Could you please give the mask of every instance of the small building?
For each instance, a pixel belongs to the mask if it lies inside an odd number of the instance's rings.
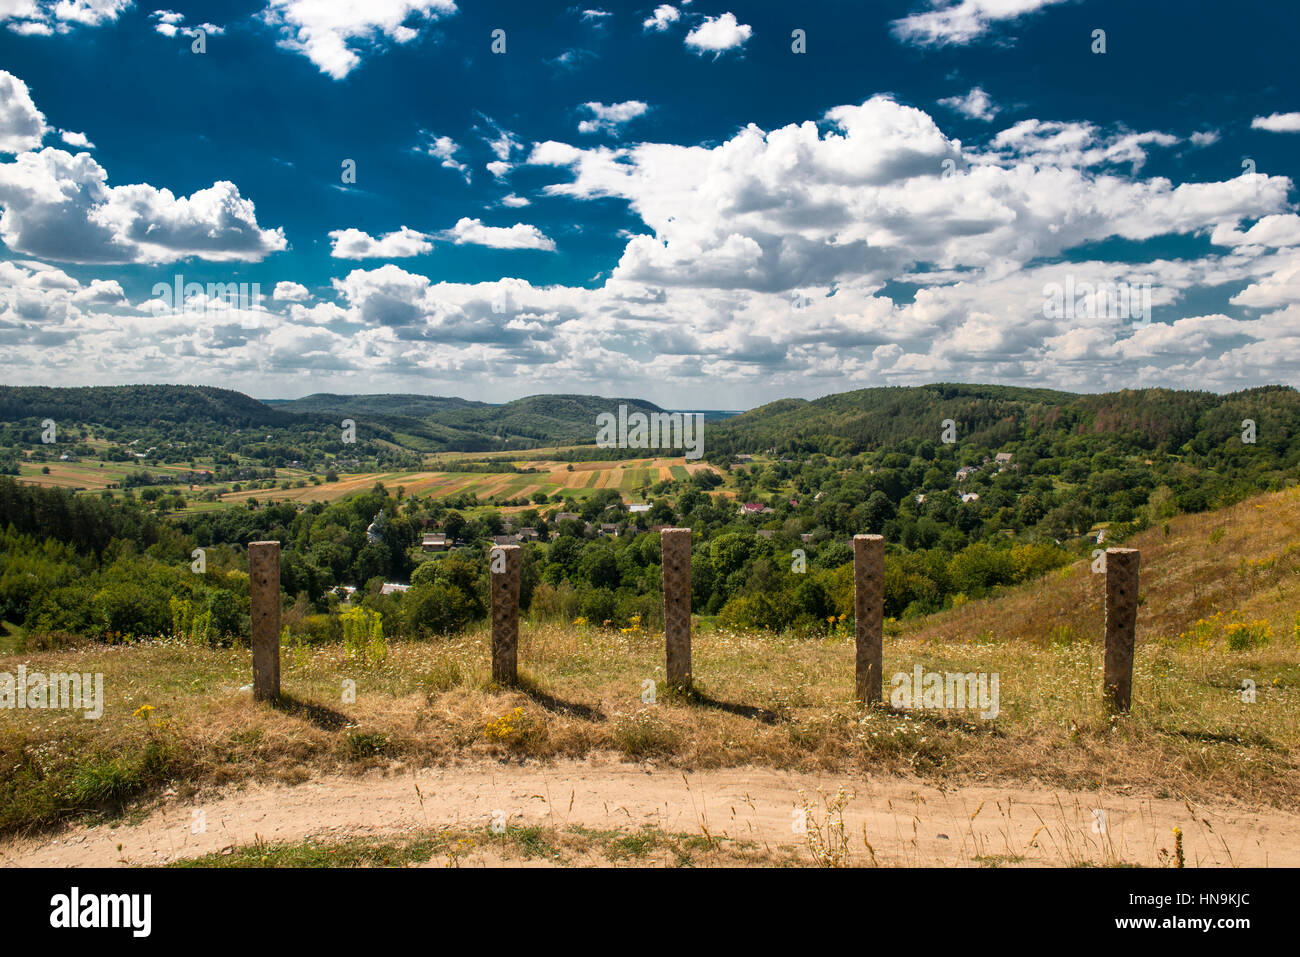
[[[539,534],[536,528],[530,527],[525,527],[520,529],[517,534],[520,541],[534,541],[539,539]]]
[[[421,548],[425,551],[438,552],[445,551],[448,546],[447,535],[443,532],[438,532],[434,533],[424,533],[421,542]]]
[[[961,499],[963,503],[967,503],[975,501],[978,501],[979,497],[978,493],[970,492],[961,494]]]
[[[404,593],[412,587],[408,584],[390,583],[385,582],[381,587],[381,595],[390,595],[396,593]]]
[[[753,456],[749,454],[738,454],[734,456],[733,462],[742,463],[748,463],[753,461]]]
[[[741,505],[741,513],[746,515],[753,514],[761,514],[765,507],[760,503],[746,503]]]
[[[566,521],[575,521],[580,520],[580,515],[575,513],[561,512],[556,514],[553,519],[553,522],[557,524]]]
[[[614,537],[618,537],[618,525],[614,523],[602,523],[599,528],[600,534]]]
[[[959,469],[955,474],[956,480],[959,482],[966,480],[971,475],[978,471],[977,467],[970,466]]]
[[[493,537],[493,544],[497,546],[510,545],[518,544],[519,540],[517,535],[501,535]]]
[[[995,459],[995,463],[999,465],[999,466],[1008,464],[1012,462],[1013,457],[1012,453],[1001,452],[996,454]]]

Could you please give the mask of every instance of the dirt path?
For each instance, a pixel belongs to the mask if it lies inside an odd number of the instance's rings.
[[[180,801],[170,797],[136,823],[71,827],[57,833],[0,843],[0,862],[7,866],[103,866],[162,863],[263,840],[274,842],[388,835],[435,827],[483,828],[501,811],[512,824],[631,830],[650,824],[666,831],[756,842],[759,847],[795,847],[806,860],[806,836],[797,833],[799,790],[807,792],[814,825],[824,817],[818,787],[831,796],[841,786],[857,794],[843,813],[854,863],[870,863],[863,827],[879,864],[966,866],[988,863],[1043,865],[1095,863],[1161,864],[1160,849],[1173,853],[1173,827],[1181,827],[1187,866],[1300,866],[1300,815],[1270,809],[1188,806],[1181,801],[1115,794],[981,787],[945,791],[912,780],[872,776],[868,780],[743,768],[691,772],[598,759],[549,765],[482,764],[357,777],[329,776],[296,785],[247,786]],[[201,812],[207,829],[194,834],[197,812]]]

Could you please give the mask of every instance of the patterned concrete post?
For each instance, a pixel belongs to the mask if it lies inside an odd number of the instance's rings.
[[[1115,711],[1127,712],[1131,704],[1132,679],[1139,580],[1139,550],[1127,548],[1107,548],[1106,553],[1106,601],[1103,694],[1109,706]]]
[[[253,665],[254,676],[253,687],[254,700],[261,701],[275,700],[280,695],[280,543],[276,541],[251,542],[248,547]]]
[[[671,688],[684,690],[689,688],[692,680],[691,657],[691,528],[666,528],[661,531],[661,554],[664,600],[664,616],[667,680]]]
[[[498,685],[512,686],[518,683],[517,662],[521,550],[519,545],[493,546],[490,553],[491,603],[492,611],[492,678]]]
[[[862,704],[876,704],[882,702],[883,637],[884,536],[860,534],[853,538],[854,562],[856,643],[855,684],[857,699]]]

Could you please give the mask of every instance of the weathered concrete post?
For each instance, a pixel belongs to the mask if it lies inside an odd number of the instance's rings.
[[[1125,712],[1129,710],[1131,702],[1133,660],[1135,648],[1135,632],[1139,583],[1139,550],[1127,548],[1107,548],[1106,553],[1106,599],[1103,694],[1109,706],[1116,711]]]
[[[498,685],[511,686],[517,684],[518,675],[517,666],[521,550],[519,545],[493,546],[490,553],[491,605],[492,609],[492,678]]]
[[[661,554],[664,600],[664,616],[667,680],[671,688],[682,690],[690,688],[692,679],[691,654],[691,528],[666,528],[661,531]]]
[[[275,700],[280,695],[280,543],[276,541],[251,542],[248,547],[253,667],[254,675],[253,688],[254,700],[261,701]]]
[[[856,643],[855,680],[857,700],[864,705],[876,704],[882,701],[883,643],[884,540],[882,535],[858,534],[853,539],[854,561]]]

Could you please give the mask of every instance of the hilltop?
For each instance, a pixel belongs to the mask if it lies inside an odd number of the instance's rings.
[[[1240,434],[1244,418],[1256,421],[1260,443],[1275,449],[1287,448],[1300,433],[1300,393],[1291,387],[1269,386],[1226,394],[1162,389],[1126,390],[1111,393],[1077,394],[1046,389],[940,383],[926,386],[872,388],[836,394],[814,400],[780,399],[715,424],[708,431],[709,450],[719,453],[751,452],[768,448],[786,452],[853,454],[910,441],[940,441],[940,422],[951,418],[957,425],[957,441],[995,448],[1042,439],[1050,434],[1111,436],[1136,449],[1177,451],[1190,442],[1201,451],[1231,435]]]

